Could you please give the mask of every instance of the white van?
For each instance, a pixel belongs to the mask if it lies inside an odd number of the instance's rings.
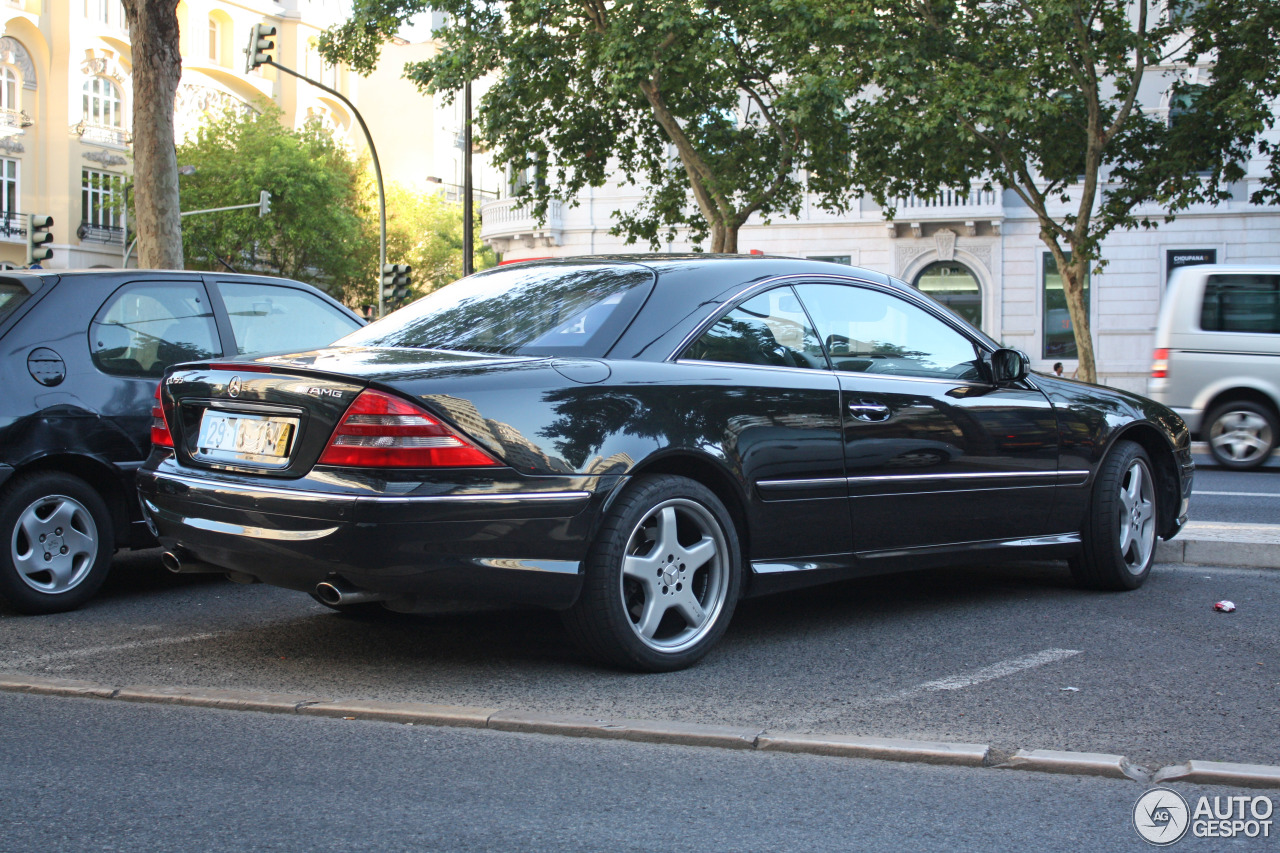
[[[1171,277],[1157,327],[1152,371],[1147,395],[1177,411],[1197,438],[1206,441],[1216,461],[1227,468],[1246,469],[1263,465],[1275,447],[1280,429],[1280,266],[1257,266],[1212,264],[1179,268]]]

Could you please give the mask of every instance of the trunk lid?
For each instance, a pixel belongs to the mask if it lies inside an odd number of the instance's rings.
[[[416,385],[435,374],[456,376],[459,370],[475,370],[502,363],[532,361],[539,359],[402,349],[333,348],[308,353],[272,356],[242,361],[217,361],[180,366],[164,380],[165,393],[174,403],[165,409],[179,463],[186,467],[245,471],[264,476],[299,477],[312,470],[340,421],[361,391],[375,385],[395,393],[396,380],[412,380]],[[420,405],[414,396],[405,398]]]

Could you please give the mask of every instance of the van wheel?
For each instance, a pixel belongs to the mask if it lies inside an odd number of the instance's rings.
[[[62,612],[79,607],[99,589],[109,570],[114,549],[113,532],[107,504],[95,490],[77,477],[57,472],[44,472],[13,479],[0,493],[0,536],[4,536],[0,555],[0,598],[22,613],[39,614]]]
[[[1278,430],[1275,415],[1262,405],[1247,401],[1237,401],[1224,404],[1214,409],[1207,418],[1205,432],[1211,454],[1218,463],[1225,467],[1240,470],[1256,468],[1265,463],[1275,446]]]

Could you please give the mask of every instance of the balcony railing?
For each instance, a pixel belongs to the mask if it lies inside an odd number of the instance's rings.
[[[12,240],[26,237],[27,214],[16,212],[8,212],[0,211],[0,239]]]
[[[99,125],[82,122],[75,127],[76,132],[84,142],[120,147],[126,147],[132,143],[132,135],[126,130],[119,127]]]
[[[904,214],[914,215],[918,213],[933,212],[949,212],[957,210],[994,209],[1000,207],[1000,198],[997,191],[974,188],[969,190],[959,189],[943,189],[934,197],[921,197],[913,195],[899,198],[894,201],[900,218],[904,218]]]
[[[77,237],[84,243],[98,243],[124,246],[125,229],[120,226],[98,225],[86,222],[82,222],[77,230]]]
[[[23,111],[10,109],[0,109],[0,128],[5,129],[22,129],[31,126],[33,123],[32,119]]]
[[[486,203],[481,208],[482,222],[481,239],[500,253],[504,253],[517,246],[522,245],[527,248],[556,246],[561,245],[563,204],[555,199],[548,204],[546,222],[539,222],[531,213],[524,200],[512,199],[503,199]]]

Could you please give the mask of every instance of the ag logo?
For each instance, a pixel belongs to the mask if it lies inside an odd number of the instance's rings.
[[[1146,841],[1157,846],[1167,846],[1179,841],[1186,834],[1189,824],[1189,809],[1184,797],[1169,788],[1154,788],[1141,796],[1135,805],[1133,813],[1133,824],[1140,836]]]
[[[242,384],[239,376],[233,376],[227,387],[227,392],[231,398],[235,398],[239,396]]]

